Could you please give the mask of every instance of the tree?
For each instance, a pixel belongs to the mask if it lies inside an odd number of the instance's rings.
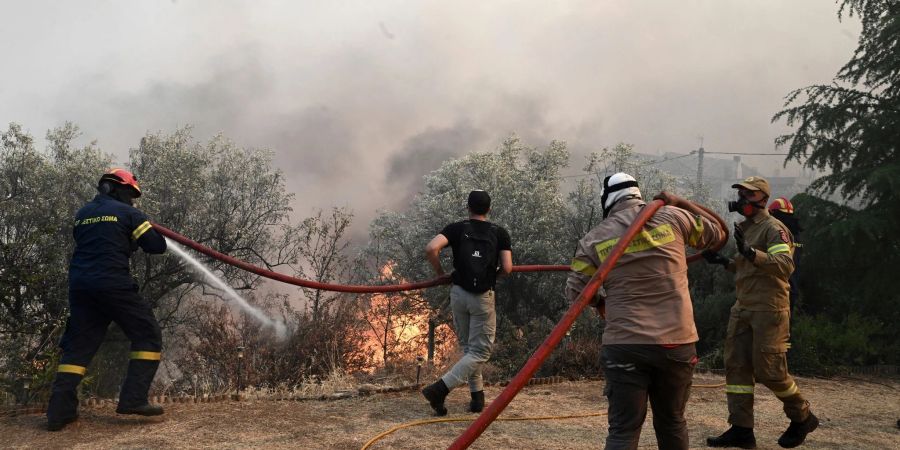
[[[897,219],[900,215],[900,161],[897,150],[900,145],[900,3],[892,0],[842,0],[838,14],[840,19],[845,14],[859,17],[863,23],[858,46],[850,59],[838,72],[832,84],[809,86],[790,92],[783,108],[772,120],[785,120],[795,131],[778,138],[775,144],[789,148],[788,160],[793,159],[810,168],[829,171],[811,185],[811,196],[799,196],[795,206],[807,230],[804,257],[803,277],[832,287],[801,290],[804,306],[813,311],[828,312],[832,320],[847,321],[848,308],[888,325],[882,332],[882,339],[895,340],[900,314],[895,306],[900,298],[892,282],[900,259],[900,240],[897,236]],[[846,205],[838,205],[813,196],[828,197],[836,193],[846,199]],[[825,277],[831,271],[817,264],[824,260],[835,263],[833,277]]]
[[[140,200],[140,207],[151,219],[185,235],[196,241],[237,258],[272,269],[293,263],[297,257],[289,220],[291,195],[285,191],[283,174],[272,166],[270,151],[240,148],[222,136],[216,136],[204,145],[193,140],[190,127],[175,130],[171,135],[149,134],[140,140],[140,146],[130,152],[130,168],[139,177],[144,194]],[[133,263],[141,291],[145,296],[158,302],[158,316],[164,326],[174,325],[187,318],[180,306],[192,292],[190,287],[196,284],[211,292],[206,280],[196,277],[178,257],[168,254],[162,258],[137,253]],[[237,290],[251,290],[259,284],[260,277],[206,257],[204,262]]]
[[[33,138],[13,122],[2,136],[0,151],[0,354],[0,388],[13,392],[20,401],[25,401],[24,383],[29,381],[32,391],[44,388],[55,370],[54,357],[55,345],[62,331],[67,303],[67,276],[68,260],[72,250],[71,221],[77,209],[94,194],[93,187],[100,175],[109,165],[110,157],[101,153],[93,143],[77,149],[73,144],[80,134],[77,126],[68,123],[47,133],[48,148],[42,152],[35,149]]]
[[[814,192],[831,194],[837,191],[849,200],[859,199],[863,207],[881,204],[896,204],[900,187],[900,163],[897,152],[900,118],[900,4],[891,0],[843,0],[839,15],[846,11],[850,16],[859,15],[863,26],[858,46],[849,62],[842,67],[831,85],[814,85],[795,90],[788,95],[785,109],[773,116],[773,121],[783,119],[797,130],[776,139],[777,144],[789,146],[788,160],[793,159],[811,168],[831,171],[812,183]]]
[[[290,233],[296,236],[296,254],[299,264],[291,265],[295,273],[300,278],[313,280],[324,283],[331,283],[337,280],[347,281],[349,268],[346,252],[351,242],[345,237],[352,220],[352,213],[346,208],[333,208],[329,217],[323,217],[323,211],[319,210],[315,215],[302,221],[298,227]],[[347,295],[312,289],[300,288],[309,302],[314,321],[320,317],[320,310],[326,309],[336,300]]]

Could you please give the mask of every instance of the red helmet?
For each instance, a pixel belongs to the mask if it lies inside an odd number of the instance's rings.
[[[783,197],[780,197],[775,199],[769,204],[768,208],[769,212],[778,211],[788,214],[794,214],[794,209],[792,203],[787,199]]]
[[[105,181],[109,181],[132,188],[136,193],[135,197],[141,197],[141,191],[136,178],[130,171],[120,168],[113,168],[109,170],[100,178],[100,182]]]

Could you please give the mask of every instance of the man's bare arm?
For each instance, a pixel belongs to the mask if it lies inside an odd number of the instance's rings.
[[[426,246],[425,251],[427,260],[431,265],[433,269],[438,276],[444,275],[445,273],[441,265],[439,254],[441,250],[449,244],[448,239],[442,234],[437,234]]]
[[[511,250],[501,250],[499,253],[500,265],[500,269],[498,273],[501,275],[507,275],[511,273],[513,266],[512,258],[512,254]]]

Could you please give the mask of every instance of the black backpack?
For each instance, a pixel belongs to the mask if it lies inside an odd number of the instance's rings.
[[[468,291],[475,292],[484,292],[492,288],[495,283],[498,264],[498,256],[497,227],[494,223],[482,230],[478,229],[467,219],[463,224],[463,230],[458,248],[459,252],[453,256],[460,259],[455,266],[458,272],[454,278],[454,282]]]

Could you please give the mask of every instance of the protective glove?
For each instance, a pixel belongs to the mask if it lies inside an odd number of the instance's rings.
[[[734,233],[733,233],[737,247],[738,252],[751,262],[755,261],[756,255],[756,250],[751,246],[746,244],[742,229],[740,227],[737,223],[734,223]]]
[[[717,252],[710,250],[704,250],[701,254],[708,264],[717,264],[726,267],[730,264],[731,260],[721,255]]]

